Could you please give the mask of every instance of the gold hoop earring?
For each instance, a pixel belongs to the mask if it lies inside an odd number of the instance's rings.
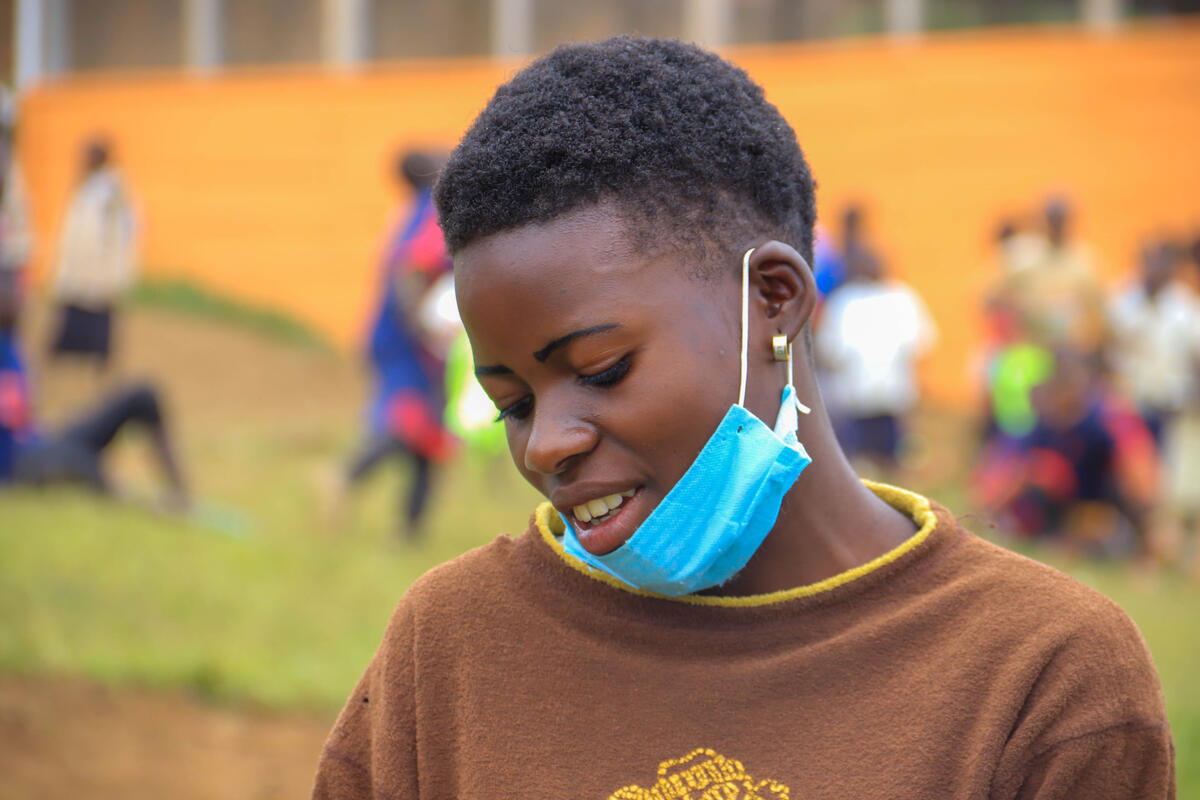
[[[775,361],[784,361],[788,360],[790,348],[790,345],[785,334],[779,334],[772,337],[772,342],[773,356]]]

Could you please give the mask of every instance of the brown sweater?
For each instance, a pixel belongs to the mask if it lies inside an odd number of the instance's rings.
[[[314,798],[581,798],[639,800],[754,798],[1173,798],[1173,747],[1157,676],[1139,631],[1113,602],[1056,571],[987,543],[961,528],[946,510],[902,489],[872,487],[923,527],[909,541],[879,559],[816,585],[751,598],[645,596],[603,579],[563,553],[553,510],[542,505],[525,535],[500,538],[426,574],[401,599],[377,652],[336,723],[320,760]]]

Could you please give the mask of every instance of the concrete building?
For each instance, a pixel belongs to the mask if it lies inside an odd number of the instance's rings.
[[[1100,29],[1113,27],[1131,7],[1194,6],[1196,0],[957,0],[609,0],[583,3],[557,0],[0,0],[0,80],[20,88],[58,73],[187,67],[200,73],[231,66],[320,62],[338,69],[351,69],[369,61],[441,56],[520,55],[545,51],[560,41],[598,38],[621,32],[676,36],[714,46],[755,42],[781,41],[886,32],[905,37],[930,29],[1082,19]]]

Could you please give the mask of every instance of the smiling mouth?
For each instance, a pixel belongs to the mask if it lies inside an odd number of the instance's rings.
[[[581,526],[587,528],[604,523],[616,516],[625,500],[633,497],[637,490],[631,489],[619,493],[615,493],[572,507],[572,514],[576,522]]]

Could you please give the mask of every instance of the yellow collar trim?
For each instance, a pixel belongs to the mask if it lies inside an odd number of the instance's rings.
[[[704,606],[745,607],[762,606],[814,595],[828,591],[864,576],[898,559],[924,542],[936,526],[937,520],[928,499],[920,495],[891,485],[864,480],[864,484],[889,505],[913,519],[921,528],[898,546],[868,562],[813,584],[764,594],[741,596],[688,595],[673,597],[633,588],[607,573],[593,568],[565,551],[560,538],[565,532],[565,524],[549,502],[543,502],[535,511],[535,524],[544,541],[572,568],[592,578],[632,594]]]

